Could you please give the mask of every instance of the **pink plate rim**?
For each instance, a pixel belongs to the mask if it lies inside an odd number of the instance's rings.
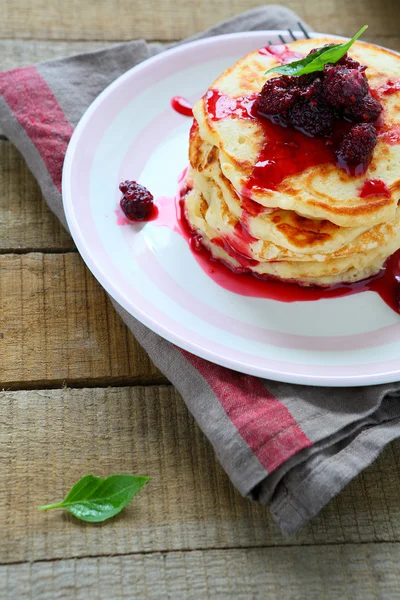
[[[95,277],[112,297],[130,314],[167,340],[192,353],[222,366],[252,375],[289,383],[324,386],[357,386],[386,383],[397,381],[400,375],[400,358],[380,362],[338,367],[309,365],[263,359],[268,364],[251,364],[256,359],[247,354],[241,355],[234,351],[230,357],[223,354],[223,346],[218,352],[207,347],[207,341],[199,335],[197,341],[191,340],[187,334],[178,333],[158,316],[150,314],[141,308],[135,298],[126,294],[112,277],[87,240],[79,218],[74,208],[74,195],[72,189],[72,182],[81,162],[80,155],[89,144],[85,141],[85,131],[91,120],[107,101],[110,95],[123,88],[125,81],[131,77],[167,64],[171,65],[174,58],[183,58],[193,50],[221,48],[228,42],[239,40],[257,40],[260,46],[271,35],[287,34],[287,31],[267,30],[268,31],[246,32],[221,35],[186,43],[173,48],[151,58],[134,67],[115,80],[93,102],[82,117],[71,138],[64,161],[62,184],[64,209],[71,234],[83,259]],[[312,37],[319,35],[328,35],[312,33]],[[193,63],[189,61],[188,66]]]

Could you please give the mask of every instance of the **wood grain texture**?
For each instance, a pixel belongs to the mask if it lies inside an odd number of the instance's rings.
[[[337,543],[396,542],[400,540],[399,477],[400,442],[391,445],[375,464],[352,483],[313,520],[295,536],[283,536],[265,508],[242,497],[236,492],[214,456],[213,450],[189,414],[182,400],[171,385],[127,388],[43,390],[1,393],[0,464],[0,563],[148,552],[216,548],[237,548]],[[96,525],[79,522],[66,512],[55,510],[44,513],[37,510],[38,505],[60,500],[80,477],[90,472],[103,476],[118,472],[127,472],[151,476],[151,481],[126,509],[112,521]]]
[[[25,38],[75,40],[126,40],[141,37],[148,39],[173,40],[188,36],[212,25],[220,20],[232,17],[243,11],[265,4],[258,0],[232,0],[228,3],[205,0],[193,3],[182,0],[165,0],[161,2],[144,2],[132,4],[131,0],[87,0],[83,3],[79,0],[55,3],[51,0],[13,0],[13,2],[2,2],[0,6],[0,38]],[[364,22],[370,24],[369,37],[398,36],[399,17],[397,0],[386,0],[383,7],[381,0],[353,0],[350,8],[347,0],[317,0],[313,2],[305,2],[301,0],[286,0],[285,5],[297,12],[316,30],[323,30],[339,34],[354,34]]]
[[[105,292],[90,273],[77,253],[59,254],[32,253],[20,255],[0,255],[0,383],[6,388],[68,384],[73,385],[85,385],[102,384],[165,381],[115,312]]]
[[[322,546],[299,548],[266,548],[242,550],[217,550],[96,558],[15,565],[0,567],[0,597],[5,598],[31,598],[35,600],[87,600],[158,599],[163,598],[201,600],[207,599],[230,600],[266,599],[271,600],[394,600],[399,597],[400,575],[399,569],[400,551],[399,544],[381,544]]]
[[[71,238],[46,206],[40,188],[32,175],[29,171],[24,160],[17,150],[8,142],[0,140],[0,252],[37,250],[44,251],[74,250],[75,246]]]

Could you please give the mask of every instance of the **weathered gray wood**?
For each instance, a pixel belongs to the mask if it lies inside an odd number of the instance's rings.
[[[0,329],[1,337],[0,384],[6,388],[61,386],[65,382],[76,386],[87,385],[144,382],[165,382],[166,380],[152,364],[147,355],[117,315],[104,290],[89,272],[80,256],[74,252],[66,254],[46,254],[40,253],[0,255]]]
[[[400,541],[399,472],[400,443],[393,444],[376,463],[346,489],[296,536],[283,536],[264,507],[240,497],[216,461],[212,449],[189,415],[183,402],[170,385],[140,388],[72,389],[1,393],[0,462],[0,563],[74,557],[172,550],[294,545],[383,541]],[[72,485],[83,475],[91,472],[104,476],[120,471],[150,475],[151,481],[127,508],[113,520],[99,525],[83,524],[62,511],[39,512],[37,506],[62,499]]]
[[[231,600],[267,599],[272,600],[394,600],[398,598],[400,582],[399,572],[400,546],[396,544],[377,544],[298,547],[170,552],[163,554],[112,556],[5,566],[0,568],[0,594],[2,598],[45,600],[88,600],[159,599],[163,598],[202,600],[206,599]]]
[[[152,1],[132,4],[131,0],[111,0],[103,1],[93,0],[61,2],[55,3],[51,0],[14,0],[1,4],[0,38],[20,38],[84,40],[126,40],[140,37],[164,40],[178,39],[194,33],[241,12],[261,4],[255,0],[232,0],[228,3],[203,0],[193,3],[182,0],[166,0],[156,3]],[[286,0],[285,5],[297,12],[315,29],[340,34],[354,34],[364,22],[370,25],[369,36],[398,36],[397,0],[355,0],[349,5],[348,0],[318,0],[314,2],[305,2],[301,0]]]
[[[8,142],[0,139],[0,252],[27,251],[31,250],[49,251],[74,250],[75,246],[71,238],[46,206],[39,187],[27,167],[22,157],[16,149]]]

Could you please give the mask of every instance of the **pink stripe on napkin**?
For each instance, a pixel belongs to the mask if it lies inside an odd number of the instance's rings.
[[[67,120],[52,91],[35,67],[27,67],[0,73],[0,92],[9,106],[18,122],[22,126],[40,154],[58,191],[61,191],[62,168],[67,147],[73,132],[71,125]]]
[[[241,374],[226,368],[214,364],[181,350],[188,361],[204,377],[222,405],[227,415],[243,439],[252,450],[266,470],[270,473],[299,451],[312,445],[312,442],[303,431],[284,404],[278,400],[270,393],[261,380],[255,377]]]

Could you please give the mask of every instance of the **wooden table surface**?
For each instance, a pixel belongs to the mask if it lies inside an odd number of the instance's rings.
[[[101,287],[85,267],[73,243],[48,209],[22,158],[6,139],[0,138],[0,389],[0,539],[0,598],[25,599],[215,598],[368,599],[400,597],[400,442],[391,444],[375,464],[355,480],[296,536],[283,537],[265,509],[239,496],[214,458],[212,449],[194,422],[179,395],[155,367],[114,312]],[[232,0],[228,2],[175,0],[136,2],[125,0],[1,0],[0,5],[0,70],[103,46],[112,41],[144,37],[150,40],[174,41],[257,5],[257,0]],[[62,511],[38,512],[37,506],[61,499],[79,477],[91,472],[102,476],[123,471],[151,475],[152,481],[116,519],[99,525],[82,524]],[[400,50],[399,0],[286,0],[286,5],[298,12],[314,28],[348,36],[368,22],[367,39]]]

